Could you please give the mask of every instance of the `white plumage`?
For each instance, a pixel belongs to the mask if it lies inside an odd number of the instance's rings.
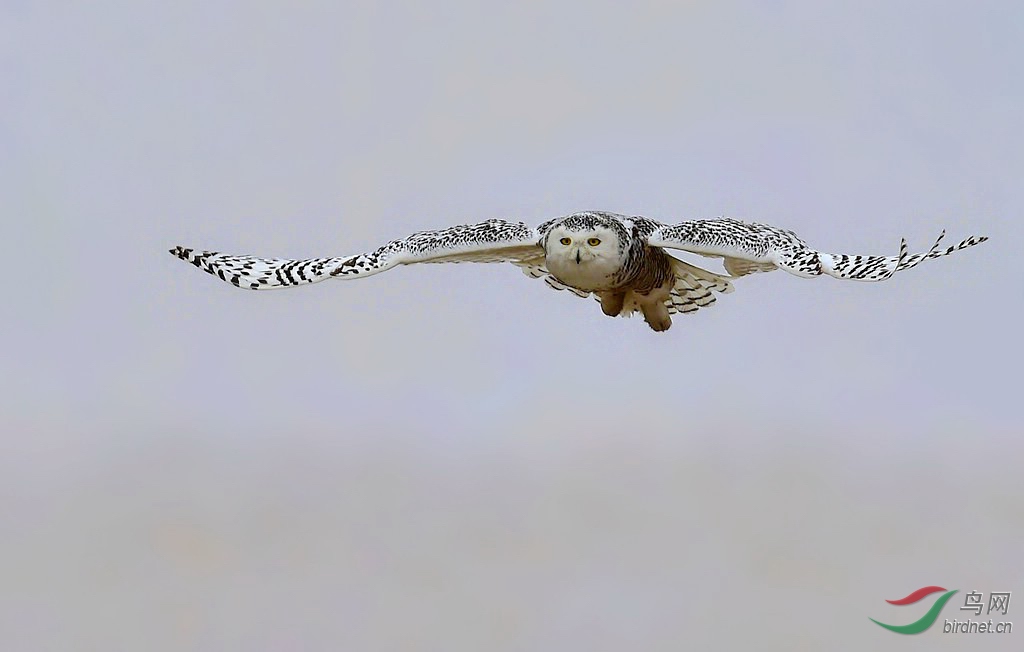
[[[671,226],[646,218],[594,211],[577,213],[544,222],[536,229],[521,222],[495,220],[416,233],[404,239],[392,241],[372,252],[340,257],[294,260],[229,255],[175,246],[170,253],[238,287],[260,290],[290,287],[335,278],[359,278],[379,273],[401,264],[457,262],[511,262],[532,278],[542,278],[551,288],[569,291],[581,297],[596,296],[605,314],[616,317],[641,312],[652,329],[663,332],[671,326],[671,314],[692,312],[716,302],[714,294],[733,291],[732,279],[749,274],[781,269],[803,278],[825,275],[848,280],[879,281],[918,264],[981,243],[986,237],[970,237],[951,247],[939,248],[944,232],[927,253],[909,254],[904,240],[897,256],[853,256],[816,252],[792,232],[768,225],[725,218],[688,221]],[[665,249],[675,249],[723,259],[728,276],[710,272],[668,255]]]

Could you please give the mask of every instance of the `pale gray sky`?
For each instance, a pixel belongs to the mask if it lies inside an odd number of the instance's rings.
[[[430,3],[5,2],[0,10],[0,188],[8,285],[2,336],[0,495],[0,649],[598,650],[762,647],[766,649],[1019,649],[1024,618],[1010,637],[943,635],[937,627],[910,642],[867,621],[910,622],[925,609],[884,604],[926,584],[981,591],[1024,590],[1024,429],[1021,425],[1021,215],[1024,209],[1024,11],[1018,3],[820,3],[522,2],[500,7],[448,0]],[[713,309],[678,318],[669,333],[653,334],[640,319],[609,320],[596,303],[549,290],[510,266],[421,266],[362,280],[267,293],[239,291],[167,255],[173,244],[289,258],[356,253],[417,230],[498,217],[535,222],[585,208],[640,214],[667,221],[727,215],[789,227],[822,251],[895,254],[901,236],[921,250],[945,227],[951,240],[984,233],[990,242],[875,285],[777,274],[742,279]]]

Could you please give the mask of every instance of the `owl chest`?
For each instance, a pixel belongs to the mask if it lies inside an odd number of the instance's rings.
[[[563,283],[584,291],[600,291],[616,289],[622,285],[622,261],[618,259],[607,259],[597,258],[589,260],[577,260],[571,257],[555,256],[549,256],[546,261],[546,266],[549,272],[557,279]]]
[[[627,257],[622,266],[621,275],[621,285],[627,286],[636,291],[645,294],[655,289],[674,281],[674,273],[671,266],[670,259],[661,249],[645,247],[634,255]]]

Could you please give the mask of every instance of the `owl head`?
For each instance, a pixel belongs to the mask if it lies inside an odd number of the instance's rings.
[[[546,259],[549,270],[562,280],[582,289],[590,289],[600,285],[621,268],[625,232],[620,222],[595,213],[576,213],[565,218],[550,229],[545,243]]]

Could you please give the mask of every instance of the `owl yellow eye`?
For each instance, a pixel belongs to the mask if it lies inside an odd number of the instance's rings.
[[[598,246],[601,242],[601,240],[597,238],[591,238],[586,241],[588,245],[593,247]]]
[[[567,246],[571,243],[571,239],[567,237],[564,237],[560,239],[560,243],[563,245]]]

